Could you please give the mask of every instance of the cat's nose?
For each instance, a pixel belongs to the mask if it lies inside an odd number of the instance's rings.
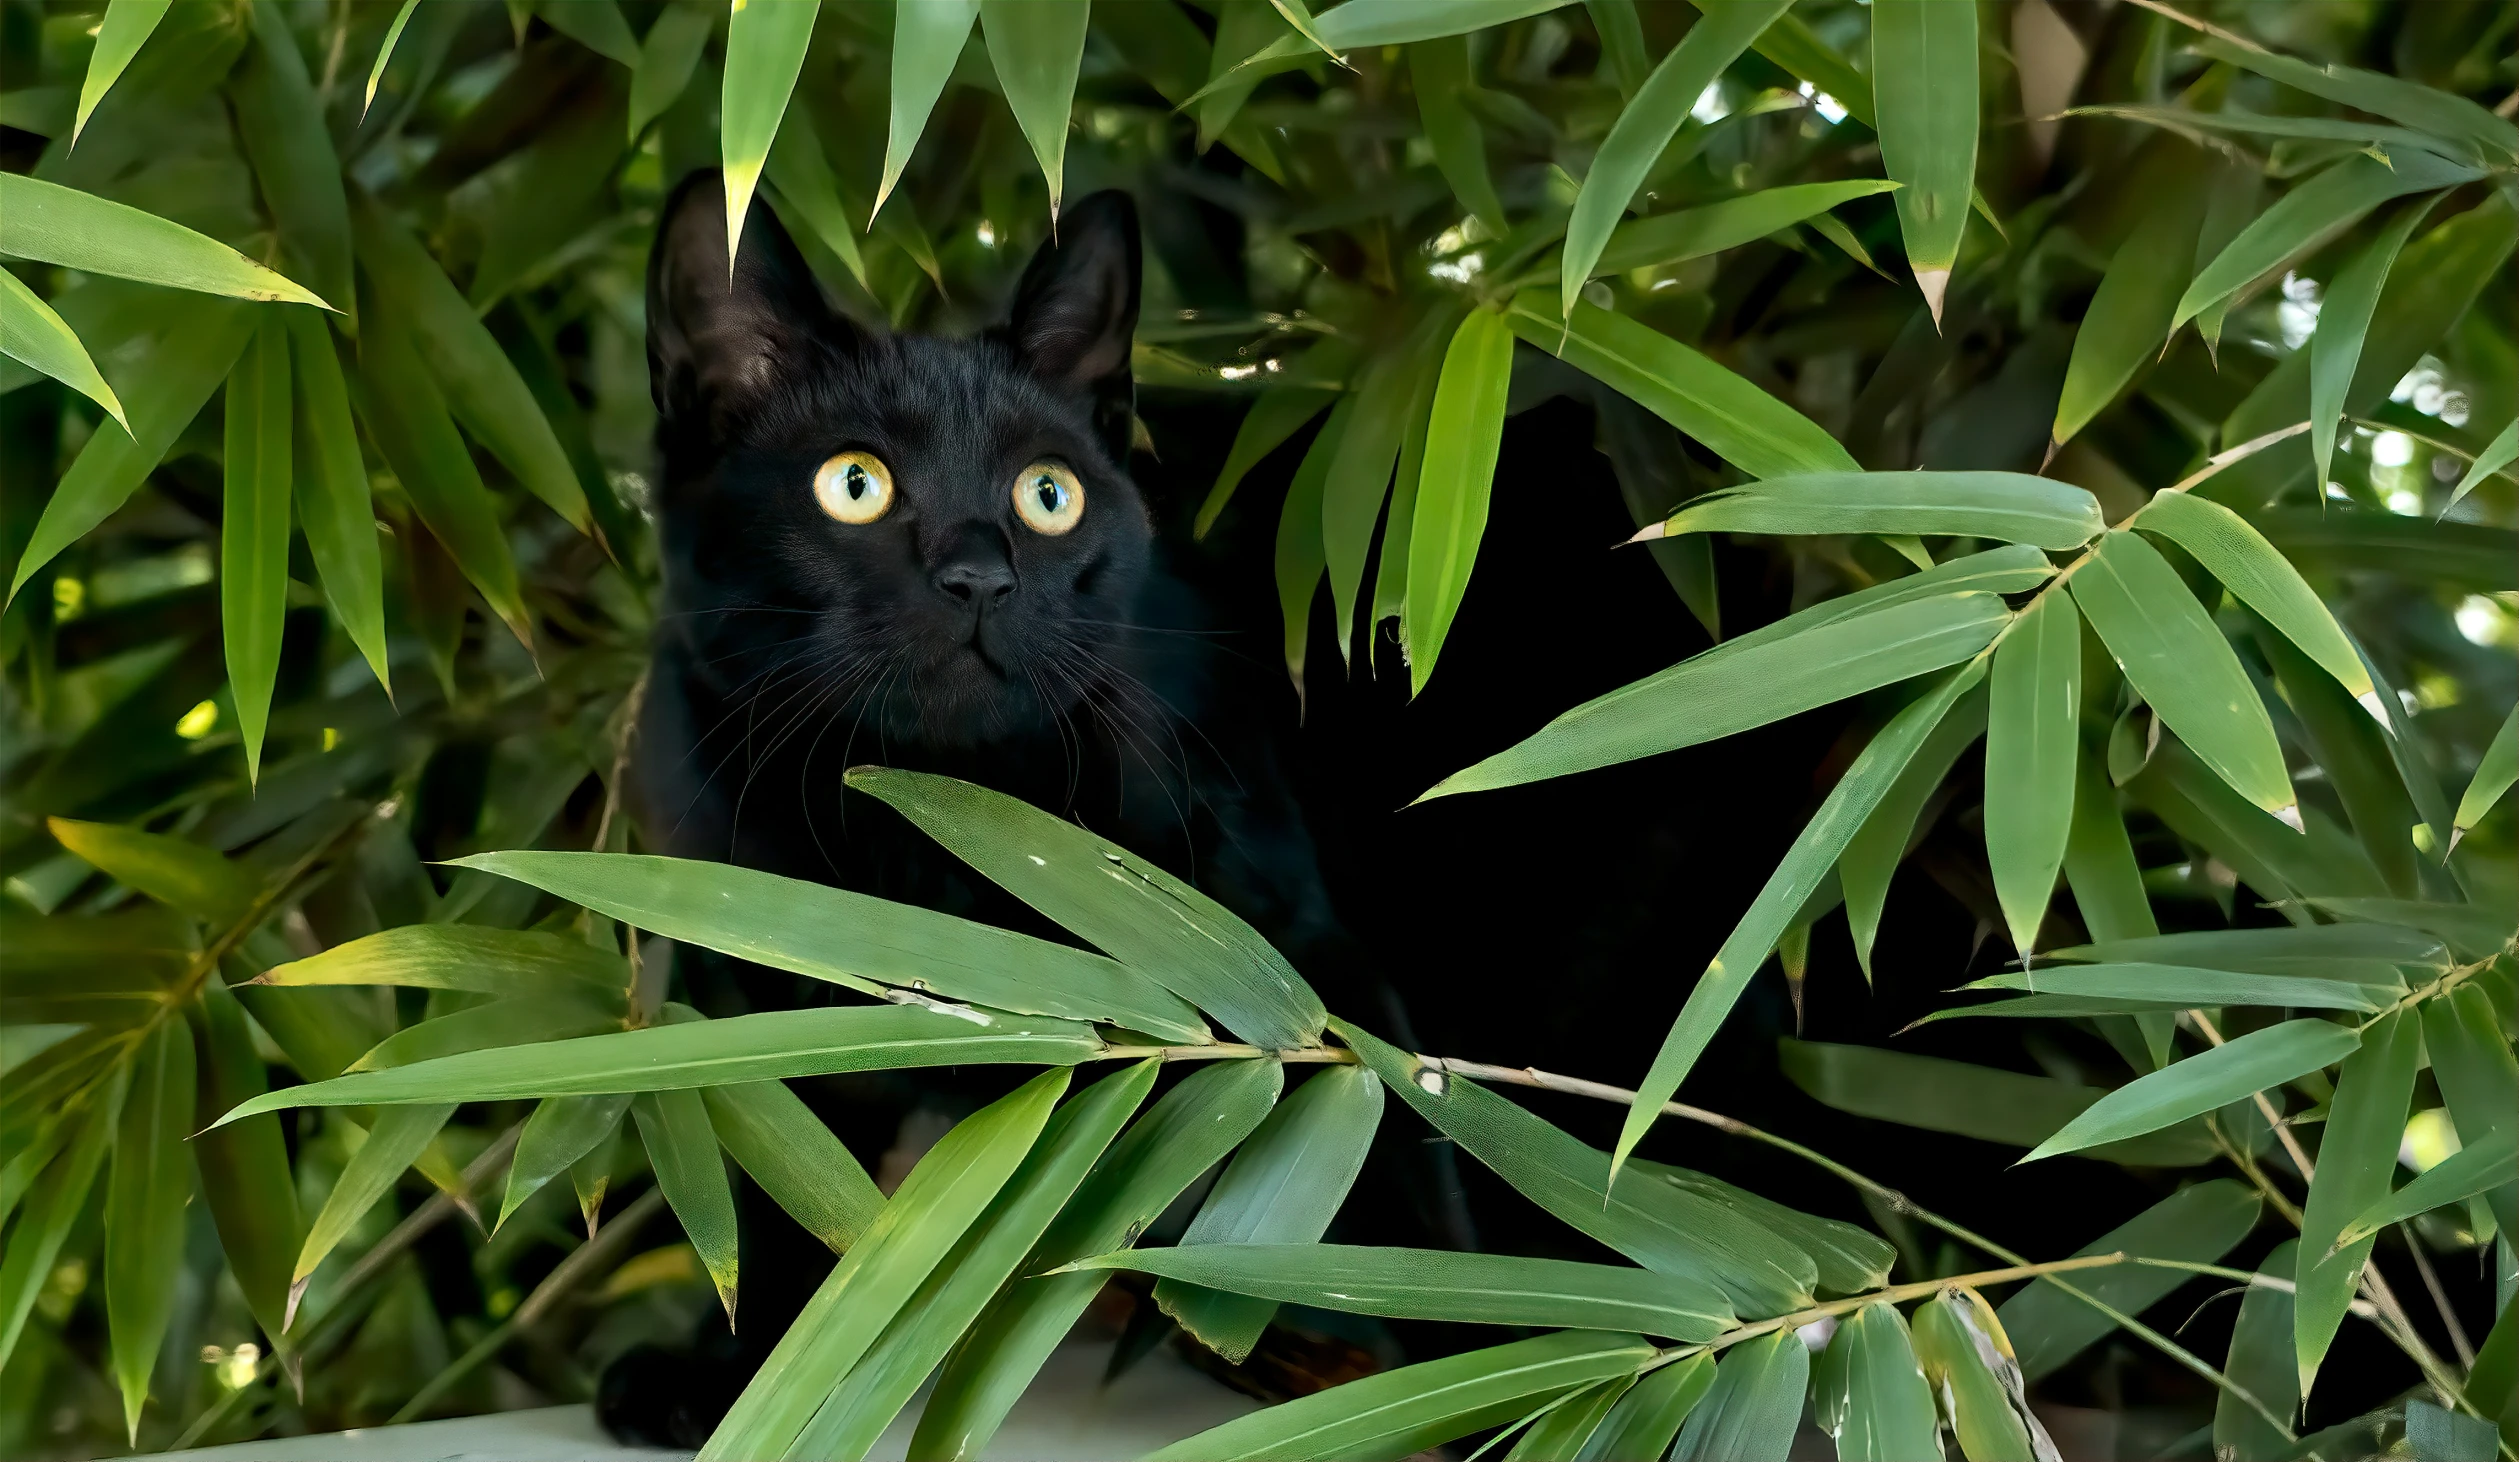
[[[941,567],[934,575],[933,582],[940,591],[959,604],[987,609],[995,608],[1014,591],[1017,582],[1013,569],[1004,563],[984,563],[959,560]]]

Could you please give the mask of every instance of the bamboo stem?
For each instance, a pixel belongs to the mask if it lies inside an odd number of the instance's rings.
[[[2090,1268],[2107,1267],[2141,1261],[2119,1251],[2009,1267],[1887,1287],[1872,1292],[1823,1303],[1724,1332],[1708,1343],[1708,1349],[1719,1349],[1780,1330],[1796,1329],[1822,1318],[1852,1312],[1874,1302],[1894,1303],[1929,1297],[1951,1287],[1974,1288]]]

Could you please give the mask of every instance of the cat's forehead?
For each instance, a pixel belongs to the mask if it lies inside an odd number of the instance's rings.
[[[1021,367],[1001,343],[987,337],[960,339],[915,335],[893,335],[868,340],[833,362],[802,390],[782,434],[798,447],[848,440],[901,453],[956,459],[988,458],[1008,452],[1052,450],[1096,454],[1086,405],[1060,397]]]

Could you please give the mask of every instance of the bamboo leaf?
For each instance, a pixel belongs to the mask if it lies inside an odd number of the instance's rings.
[[[2501,430],[2476,457],[2462,476],[2442,510],[2444,515],[2453,508],[2486,477],[2503,471],[2519,458],[2519,419],[2515,419]]]
[[[812,235],[830,249],[862,287],[871,287],[863,256],[842,201],[838,183],[808,117],[800,113],[782,125],[768,157],[767,174],[779,201],[801,215]]]
[[[2300,1390],[2305,1397],[2356,1289],[2372,1241],[2339,1244],[2344,1226],[2386,1196],[2403,1133],[2422,1042],[2418,1019],[2398,1010],[2379,1018],[2362,1036],[2358,1048],[2343,1058],[2320,1142],[2316,1171],[2303,1210],[2294,1333]]]
[[[1843,1112],[2024,1148],[2051,1136],[2108,1094],[2099,1088],[1910,1053],[1856,1046],[1786,1040],[1779,1042],[1780,1066],[1787,1077],[1816,1100]],[[2134,1166],[2184,1167],[2212,1161],[2217,1151],[2201,1123],[2190,1123],[2093,1150],[2089,1156]]]
[[[0,254],[168,287],[251,300],[280,301],[335,308],[309,290],[252,261],[230,247],[182,225],[132,207],[18,173],[0,174]]]
[[[701,1459],[776,1457],[785,1454],[798,1440],[833,1387],[871,1349],[887,1325],[997,1196],[1034,1146],[1067,1084],[1070,1073],[1058,1070],[1044,1073],[957,1124],[915,1167],[860,1241],[830,1273],[699,1452]]]
[[[1490,173],[1483,130],[1462,99],[1473,86],[1467,37],[1455,36],[1418,43],[1408,51],[1409,70],[1421,126],[1439,168],[1460,204],[1486,227],[1492,237],[1502,238],[1511,228]]]
[[[129,1434],[134,1441],[159,1352],[172,1316],[183,1252],[184,1212],[192,1195],[192,1159],[185,1140],[193,1128],[196,1070],[192,1030],[180,1020],[159,1022],[135,1057],[114,1144],[114,1159],[105,1212],[105,1287],[114,1374],[120,1387]]]
[[[1437,1128],[1554,1216],[1654,1271],[1718,1291],[1739,1314],[1758,1318],[1806,1305],[1818,1274],[1815,1262],[1778,1233],[1735,1208],[1637,1170],[1615,1171],[1606,1155],[1471,1081],[1439,1071],[1339,1021],[1332,1025],[1383,1081]],[[1697,1306],[1710,1312],[1718,1303],[1710,1293]]]
[[[1844,181],[1777,186],[1699,207],[1643,217],[1619,225],[1608,241],[1596,267],[1601,274],[1665,266],[1720,252],[1778,233],[1792,225],[1822,215],[1843,201],[1895,191],[1898,184],[1885,180],[1856,179]]]
[[[1987,647],[2011,615],[1994,594],[1966,591],[1899,603],[1820,623],[1778,640],[1740,638],[1566,712],[1522,742],[1445,778],[1420,799],[1501,788],[1589,770],[1729,736],[1967,659]]]
[[[1935,1403],[1916,1356],[1906,1322],[1893,1305],[1875,1301],[1841,1320],[1820,1359],[1813,1383],[1815,1420],[1835,1440],[1840,1462],[1915,1462],[1942,1457]]]
[[[1666,1456],[1686,1418],[1714,1384],[1717,1366],[1712,1354],[1700,1352],[1655,1368],[1629,1387],[1582,1448],[1580,1462],[1633,1462],[1637,1459],[1659,1459]]]
[[[1194,536],[1204,539],[1248,472],[1337,398],[1338,392],[1310,386],[1289,384],[1270,388],[1255,398],[1240,425],[1216,480],[1199,509],[1194,526]]]
[[[614,0],[545,0],[537,6],[537,13],[555,29],[620,65],[636,67],[640,48]]]
[[[2260,48],[2236,45],[2210,32],[2192,43],[2198,52],[2324,98],[2393,119],[2436,136],[2471,140],[2509,154],[2519,154],[2519,127],[2456,93],[2375,72],[2338,65],[2318,66]]]
[[[2424,1003],[2419,1007],[2427,1056],[2462,1141],[2471,1147],[2493,1147],[2497,1138],[2519,1128],[2519,1057],[2515,1057],[2491,996],[2471,982]],[[2506,1231],[2519,1230],[2519,1181],[2504,1164],[2501,1182],[2491,1195],[2492,1210]]]
[[[630,978],[627,963],[617,954],[569,936],[451,924],[404,925],[337,945],[316,955],[274,966],[251,983],[276,986],[377,985],[468,991],[494,996],[570,992],[609,997],[616,1007],[622,1003]]]
[[[476,1101],[677,1089],[835,1072],[1003,1062],[1062,1065],[1088,1058],[1103,1048],[1088,1027],[1039,1018],[998,1016],[981,1025],[960,1016],[904,1006],[853,1006],[774,1012],[461,1054],[389,1070],[358,1073],[277,1091],[230,1112],[222,1122],[289,1107],[421,1103],[457,1098]]]
[[[2075,1251],[2075,1257],[2114,1253],[2197,1263],[2217,1263],[2247,1238],[2263,1210],[2257,1193],[2233,1179],[2220,1178],[2186,1187]],[[2012,1296],[1996,1312],[2014,1346],[2024,1380],[2035,1383],[2117,1329],[2114,1321],[2049,1280],[2039,1279]],[[2184,1271],[2126,1264],[2100,1268],[2071,1276],[2074,1287],[2125,1314],[2140,1314],[2196,1277]]]
[[[2281,1417],[2296,1413],[2300,1399],[2293,1353],[2293,1291],[2287,1288],[2251,1284],[2242,1295],[2223,1369],[2225,1374]],[[2225,1389],[2217,1395],[2212,1440],[2217,1456],[2228,1455],[2235,1462],[2272,1462],[2290,1456],[2295,1442],[2275,1429],[2254,1410]],[[2284,1281],[2293,1280],[2298,1241],[2286,1239],[2255,1265],[2256,1271]]]
[[[272,0],[256,0],[250,16],[255,38],[229,83],[239,141],[252,166],[263,200],[293,261],[318,292],[334,301],[355,330],[351,231],[341,163],[324,120],[322,103],[281,10]]]
[[[1430,411],[1426,448],[1413,506],[1403,638],[1410,670],[1412,697],[1423,692],[1466,590],[1486,524],[1511,372],[1513,332],[1503,316],[1479,309],[1462,320],[1446,349]]]
[[[715,11],[700,0],[672,0],[656,14],[639,46],[632,68],[628,107],[628,140],[634,145],[653,121],[670,109],[688,87],[717,21]]]
[[[981,0],[980,20],[991,63],[1011,110],[1030,144],[1048,185],[1051,216],[1055,222],[1063,195],[1065,145],[1090,14],[1088,0]]]
[[[630,1107],[658,1184],[712,1282],[732,1330],[737,1312],[738,1257],[737,1228],[732,1191],[701,1094],[691,1090],[643,1091],[634,1097]]]
[[[2238,514],[2216,502],[2187,493],[2161,493],[2149,502],[2135,521],[2143,529],[2177,543],[2245,603],[2281,631],[2357,698],[2373,694],[2369,673],[2331,613],[2288,560]]]
[[[298,1199],[279,1118],[265,1114],[190,1138],[201,1179],[202,1196],[215,1224],[222,1252],[255,1320],[274,1337],[283,1330],[294,1260],[304,1237]],[[267,1090],[264,1064],[254,1051],[241,1006],[222,981],[208,981],[194,1013],[200,1042],[194,1124],[206,1114],[226,1111]]]
[[[1184,1462],[1188,1459],[1349,1459],[1406,1457],[1472,1431],[1521,1417],[1538,1401],[1615,1376],[1634,1374],[1653,1358],[1654,1349],[1635,1336],[1611,1332],[1565,1331],[1388,1371],[1255,1412],[1148,1454],[1144,1462]]]
[[[2310,347],[2311,436],[2317,483],[2328,482],[2338,424],[2383,285],[2408,237],[2437,200],[2436,196],[2407,203],[2336,275],[2325,294]]]
[[[2148,210],[2117,249],[2077,330],[2049,439],[2057,446],[2069,441],[2117,398],[2131,380],[2159,354],[2170,333],[2178,297],[2183,290],[2203,219],[2207,190],[2198,186],[2178,190]]]
[[[1175,101],[1185,108],[1194,106],[1198,125],[1198,145],[1202,151],[1232,126],[1236,115],[1265,72],[1240,68],[1289,31],[1286,21],[1267,0],[1221,0],[1206,81],[1191,97]]]
[[[131,426],[116,394],[97,369],[83,344],[56,312],[13,274],[0,270],[0,353],[73,388],[103,407],[129,435]]]
[[[2275,673],[2278,692],[2297,718],[2303,751],[2325,772],[2355,830],[2360,845],[2393,894],[2420,893],[2422,856],[2407,833],[2421,819],[2390,752],[2388,730],[2323,668],[2280,633],[2267,626],[2253,635],[2259,650]]]
[[[510,1163],[503,1198],[492,1230],[502,1226],[527,1199],[594,1149],[616,1130],[631,1104],[631,1096],[625,1093],[595,1096],[546,1098],[539,1103],[524,1125]]]
[[[64,1117],[78,1123],[77,1131],[34,1184],[0,1254],[0,1366],[10,1358],[44,1286],[51,1280],[56,1260],[72,1228],[85,1209],[99,1167],[116,1136],[124,1079],[118,1074],[88,1089],[86,1112]]]
[[[1131,967],[1079,950],[908,905],[727,864],[642,855],[517,851],[479,854],[453,863],[509,877],[657,935],[874,994],[887,984],[1015,1012],[1106,1022],[1188,1043],[1214,1039],[1192,1008]]]
[[[2399,197],[2457,186],[2480,175],[2478,170],[2417,150],[2405,150],[2388,165],[2357,152],[2293,189],[2240,232],[2188,285],[2174,312],[2173,329],[2208,307],[2226,299],[2260,276],[2349,227],[2378,206]]]
[[[1341,1065],[1316,1073],[1277,1107],[1237,1152],[1178,1241],[1186,1249],[1225,1245],[1299,1247],[1315,1245],[1346,1198],[1373,1143],[1384,1103],[1380,1080],[1360,1067]],[[1234,1365],[1246,1359],[1278,1307],[1239,1289],[1228,1295],[1167,1279],[1155,1288],[1156,1304],[1192,1335]]]
[[[2267,1090],[2343,1059],[2362,1043],[2356,1030],[2317,1019],[2296,1019],[2250,1033],[2142,1077],[2105,1095],[2030,1152],[2024,1162],[2142,1135]]]
[[[1570,1393],[1551,1403],[1523,1432],[1506,1456],[1506,1462],[1546,1462],[1576,1456],[1633,1382],[1633,1377],[1617,1376]]]
[[[858,1241],[883,1206],[884,1198],[871,1176],[810,1109],[780,1081],[712,1085],[701,1089],[713,1127],[728,1152],[778,1205],[835,1252],[843,1253]]]
[[[1988,857],[2000,905],[2017,951],[2033,951],[2067,847],[2073,814],[2082,671],[2080,618],[2067,595],[2044,594],[2025,611],[1995,650],[1991,671],[1985,776],[1984,823]]]
[[[586,1036],[621,1029],[624,1021],[617,992],[609,999],[572,990],[494,999],[423,1020],[384,1039],[343,1069],[355,1072],[389,1069],[461,1053]]]
[[[1440,332],[1452,323],[1449,311],[1432,311],[1391,350],[1368,365],[1356,394],[1354,415],[1323,478],[1321,512],[1324,555],[1332,592],[1334,622],[1342,657],[1352,643],[1356,604],[1366,562],[1408,428],[1408,407],[1422,375],[1439,369],[1444,359],[1434,348]]]
[[[1897,1251],[1887,1241],[1855,1225],[1799,1212],[1707,1175],[1642,1159],[1632,1159],[1630,1165],[1637,1171],[1734,1212],[1780,1237],[1815,1261],[1818,1290],[1842,1295],[1884,1286]]]
[[[405,28],[418,8],[420,0],[403,0],[381,43],[368,75],[363,94],[360,116],[363,123],[367,110],[371,107],[379,84]]]
[[[1790,0],[1743,0],[1709,9],[1653,71],[1621,113],[1599,149],[1575,199],[1567,227],[1560,279],[1560,317],[1571,318],[1579,296],[1636,192],[1706,88],[1789,6]]]
[[[1707,1341],[1735,1322],[1720,1294],[1695,1281],[1646,1270],[1556,1260],[1418,1249],[1230,1241],[1122,1251],[1076,1261],[1068,1270],[1130,1269],[1216,1290],[1339,1311],[1412,1319],[1552,1328],[1626,1329],[1688,1342]]]
[[[1875,6],[1872,31],[1873,77],[1883,168],[1902,187],[1895,200],[1909,262],[1938,328],[1951,271],[1955,268],[1966,222],[1978,148],[1978,39],[1975,7],[1922,0],[1888,0]]]
[[[727,25],[720,126],[730,279],[747,209],[800,73],[819,8],[819,0],[790,0],[786,3],[741,4],[731,8]]]
[[[73,147],[98,105],[156,29],[170,7],[173,0],[112,0],[99,27],[82,81],[72,132]]]
[[[453,1101],[393,1107],[378,1112],[376,1122],[341,1173],[311,1225],[294,1263],[285,1324],[291,1324],[310,1277],[374,1204],[387,1195],[405,1170],[430,1146],[457,1106]]]
[[[1724,1351],[1712,1385],[1700,1403],[1690,1411],[1671,1454],[1672,1462],[1725,1462],[1729,1459],[1781,1458],[1788,1453],[1801,1416],[1809,1375],[1809,1353],[1795,1333],[1786,1329],[1750,1340]]]
[[[2331,1247],[2339,1249],[2371,1240],[2380,1230],[2508,1184],[2515,1166],[2519,1168],[2519,1147],[2515,1147],[2510,1127],[2492,1128],[2482,1140],[2461,1149],[2363,1211],[2337,1233]]]
[[[1810,473],[1760,482],[1694,499],[1666,520],[1658,537],[1713,531],[1788,534],[1831,533],[1930,534],[1984,537],[2056,550],[2079,548],[2107,528],[2096,499],[2083,489],[2048,479],[2013,473],[1912,471],[1880,473]]]
[[[64,848],[123,883],[188,914],[220,925],[243,919],[262,890],[260,881],[249,871],[201,844],[167,834],[150,833],[126,825],[50,818],[45,825]]]
[[[1282,653],[1297,695],[1299,716],[1304,696],[1304,668],[1307,661],[1311,607],[1326,566],[1326,550],[1320,534],[1321,510],[1327,474],[1355,414],[1355,396],[1351,393],[1340,396],[1291,479],[1281,510],[1272,564],[1283,628]]]
[[[1053,1114],[1031,1151],[988,1208],[933,1270],[862,1360],[853,1365],[790,1448],[789,1455],[857,1462],[869,1453],[926,1378],[1010,1277],[1149,1093],[1161,1064],[1145,1060],[1085,1091]]]
[[[262,746],[278,670],[286,602],[292,473],[288,347],[283,321],[264,311],[253,339],[228,384],[225,399],[225,487],[220,539],[221,615],[227,670],[250,777],[258,777]]]
[[[1514,333],[1628,396],[1754,478],[1784,477],[1802,473],[1855,472],[1859,466],[1832,436],[1797,411],[1697,351],[1637,321],[1581,303],[1565,318],[1546,314],[1544,295],[1528,290],[1512,299],[1507,317]]]
[[[2383,1008],[2394,993],[2387,988],[2313,977],[2241,973],[2165,964],[2124,963],[2047,967],[1992,976],[1965,984],[1962,989],[2005,989],[2146,1003],[2170,1010],[2229,1005],[2254,1005],[2371,1012]]]
[[[2010,1343],[1993,1311],[1975,1291],[1953,1286],[1916,1309],[1912,1343],[1928,1384],[1941,1403],[1944,1420],[1967,1462],[2056,1462],[2057,1452],[2026,1408],[2019,1369],[2013,1360]]]
[[[2461,798],[2455,817],[2455,830],[2461,835],[2477,826],[2519,778],[2519,710],[2515,710],[2502,723],[2480,759],[2475,773]]]
[[[293,450],[296,513],[334,612],[383,688],[392,687],[383,613],[382,563],[367,474],[353,423],[345,379],[326,324],[310,310],[284,310],[291,343],[292,378],[296,387]]]
[[[928,119],[964,49],[980,8],[980,0],[914,0],[896,8],[892,54],[890,121],[882,175],[873,209],[878,212],[903,174]]]
[[[884,800],[973,867],[1053,920],[1215,1017],[1253,1044],[1286,1049],[1314,1043],[1324,1019],[1318,997],[1285,960],[1242,920],[1201,892],[1093,833],[999,793],[946,777],[863,766],[848,773],[848,786]]]
[[[979,1456],[1042,1365],[1103,1286],[1105,1275],[1088,1272],[1049,1274],[1047,1270],[1130,1243],[1194,1182],[1254,1131],[1276,1100],[1283,1082],[1280,1062],[1261,1060],[1217,1062],[1174,1087],[1112,1147],[1023,1265],[1028,1277],[1009,1286],[973,1325],[946,1361],[918,1424],[909,1455],[924,1458],[970,1459]]]
[[[2283,814],[2297,804],[2269,718],[2234,651],[2168,563],[2134,532],[2111,530],[2071,582],[2074,599],[2134,687],[2173,732],[2242,797],[2267,812]]]

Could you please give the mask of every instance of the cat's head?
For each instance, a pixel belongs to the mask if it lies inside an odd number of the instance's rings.
[[[1152,519],[1125,466],[1133,420],[1130,356],[1141,282],[1135,207],[1125,193],[1101,192],[1068,208],[1023,275],[1004,323],[967,340],[887,333],[858,325],[830,307],[791,239],[760,201],[750,207],[731,272],[721,177],[711,171],[686,180],[666,206],[649,270],[647,347],[664,465],[662,533],[676,610],[714,618],[694,640],[723,661],[713,668],[728,692],[873,715],[892,734],[966,746],[1039,731],[1099,689],[1150,569]]]

